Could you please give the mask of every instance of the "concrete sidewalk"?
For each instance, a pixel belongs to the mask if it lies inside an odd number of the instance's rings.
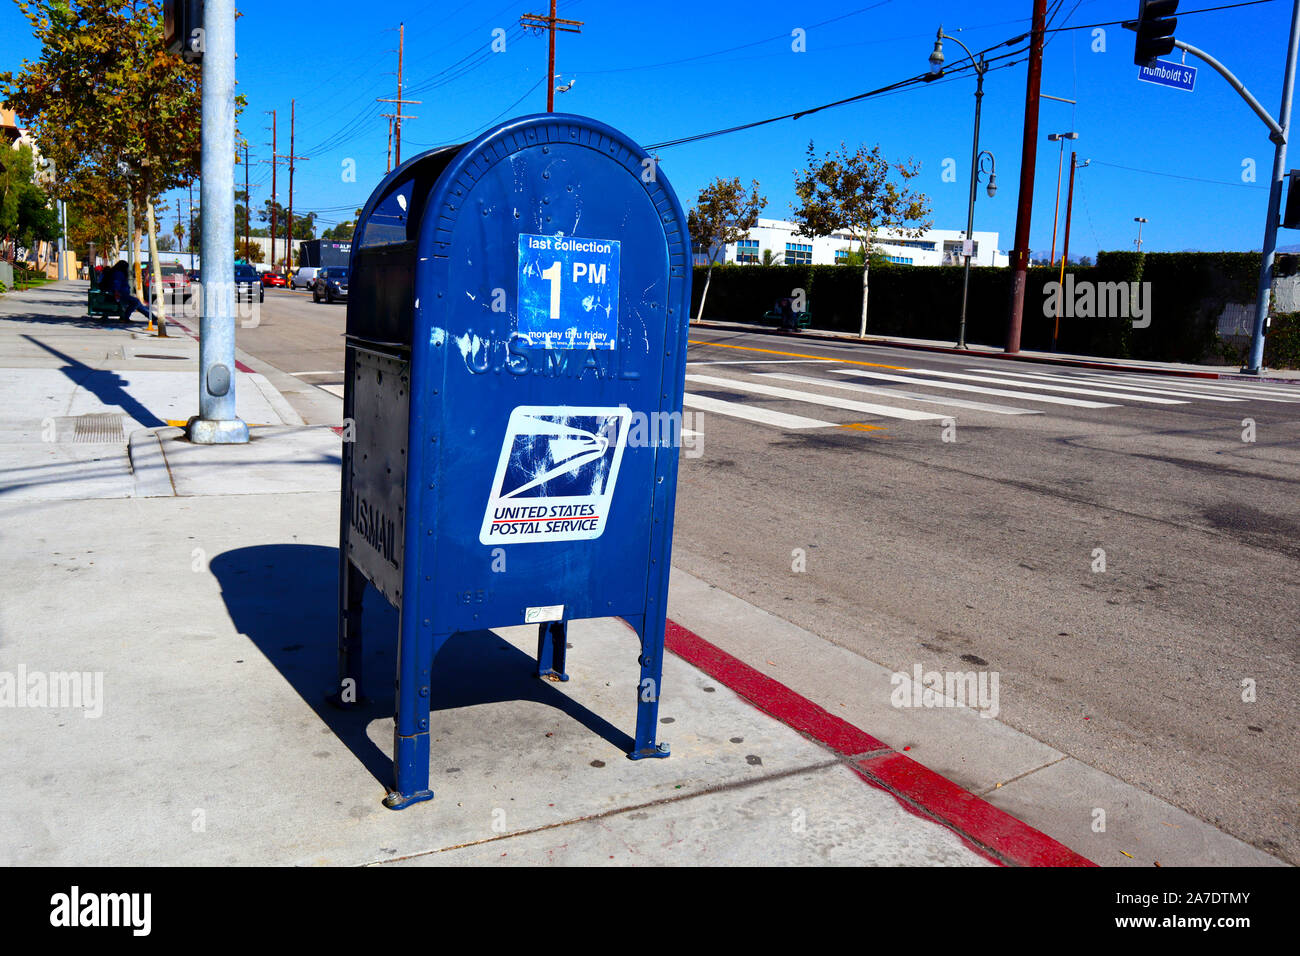
[[[862,338],[855,333],[816,329],[807,329],[797,333],[788,332],[771,325],[712,319],[692,322],[690,327],[718,331],[768,334],[790,339],[839,341],[894,348],[1007,360],[1012,362],[1023,361],[1081,368],[1194,378],[1237,380],[1247,383],[1273,381],[1292,383],[1300,379],[1300,369],[1264,369],[1263,375],[1242,375],[1238,366],[1147,361],[1132,359],[1120,359],[1065,353],[1025,350],[1010,355],[1000,347],[968,343],[967,349],[958,349],[954,342],[869,334]]]
[[[334,685],[340,436],[328,426],[302,426],[265,376],[247,366],[236,376],[240,413],[261,426],[246,446],[194,446],[166,421],[187,418],[197,388],[191,339],[145,340],[135,330],[77,317],[85,293],[64,283],[0,299],[0,514],[6,539],[0,562],[0,748],[10,757],[0,790],[0,864],[626,864],[949,865],[1102,863],[1108,865],[1278,864],[1277,860],[1148,795],[967,708],[896,709],[889,672],[681,571],[673,572],[661,720],[672,758],[633,762],[625,758],[635,711],[638,644],[628,628],[613,618],[573,623],[568,683],[553,684],[534,677],[535,629],[519,627],[459,635],[437,658],[433,686],[433,800],[394,814],[380,805],[391,775],[396,614],[373,589],[366,596],[368,707],[344,714],[325,705],[324,693]],[[841,675],[842,700],[811,700],[816,673]],[[1095,807],[1107,807],[1109,828],[1093,830]]]

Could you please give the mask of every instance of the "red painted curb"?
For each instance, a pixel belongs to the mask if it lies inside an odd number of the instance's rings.
[[[844,757],[891,749],[878,739],[837,717],[778,682],[728,654],[675,622],[668,621],[665,644],[668,650],[709,674],[765,712]]]
[[[1022,866],[1096,866],[1092,862],[1050,837],[1024,823],[901,753],[892,753],[860,761],[855,765],[865,777],[942,821],[981,845],[987,847],[1012,864]]]
[[[980,850],[987,850],[995,861],[1018,866],[1070,866],[1091,867],[1096,865],[1045,834],[1006,813],[927,768],[719,648],[670,619],[665,634],[665,648],[719,681],[762,711],[843,757],[886,751],[857,761],[851,765],[868,783],[892,794],[908,809],[945,824]]]

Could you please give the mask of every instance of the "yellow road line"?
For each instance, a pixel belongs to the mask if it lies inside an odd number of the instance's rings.
[[[911,371],[909,367],[902,367],[885,364],[790,352],[696,340],[688,340],[688,345],[697,345],[753,351],[768,354],[842,363],[903,371]]]
[[[865,423],[845,423],[838,426],[845,429],[864,431],[883,431],[886,429],[882,426],[878,426]],[[880,437],[889,437],[881,435]]]

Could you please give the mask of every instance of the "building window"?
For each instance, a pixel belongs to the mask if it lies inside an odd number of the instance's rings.
[[[914,259],[911,257],[907,257],[890,255],[886,255],[885,258],[888,262],[899,264],[910,265],[914,264]]]
[[[812,264],[812,245],[800,243],[786,243],[785,248],[786,251],[785,256],[786,263],[791,265]]]
[[[741,264],[757,264],[759,261],[759,241],[752,239],[746,239],[737,241],[736,261]]]

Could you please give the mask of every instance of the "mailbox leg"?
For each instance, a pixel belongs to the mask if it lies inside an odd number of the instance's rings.
[[[399,651],[394,749],[394,787],[384,800],[384,806],[398,811],[416,802],[432,799],[435,794],[429,789],[431,668],[434,655],[445,637],[436,641],[424,626],[410,626],[404,613],[399,635]]]
[[[366,703],[362,693],[362,659],[363,649],[362,626],[362,605],[366,579],[356,567],[344,556],[341,570],[338,645],[338,688],[327,697],[334,706],[346,709]]]
[[[555,681],[568,681],[569,677],[565,671],[567,643],[567,621],[543,623],[539,625],[538,648],[537,656],[538,660],[537,677]]]
[[[641,667],[637,691],[638,704],[634,748],[628,755],[630,759],[659,758],[669,757],[670,751],[666,743],[656,743],[659,699],[661,691],[664,638],[666,621],[661,617],[649,615],[630,622],[636,630],[641,642],[641,654],[639,660]]]

